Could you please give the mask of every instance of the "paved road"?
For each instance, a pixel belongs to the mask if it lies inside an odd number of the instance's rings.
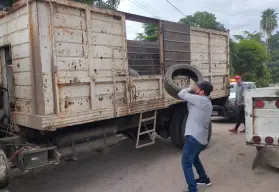
[[[105,192],[181,192],[186,186],[181,167],[181,151],[174,148],[169,140],[163,141],[158,141],[155,145],[138,150],[135,150],[133,141],[125,140],[121,144],[114,148],[106,155],[96,156],[96,154],[84,157],[77,162],[64,163],[51,169],[44,170],[39,172],[29,173],[24,176],[20,175],[15,177],[9,188],[10,192]],[[213,183],[212,187],[202,190],[208,192],[261,192],[265,191],[272,192],[278,191],[279,187],[279,171],[269,168],[260,168],[253,171],[251,169],[252,162],[255,155],[255,148],[244,145],[244,134],[233,135],[226,131],[234,125],[224,121],[218,121],[213,124],[213,135],[209,148],[202,153],[201,158],[210,176]]]

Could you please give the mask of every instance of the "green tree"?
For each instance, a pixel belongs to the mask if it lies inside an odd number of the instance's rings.
[[[271,82],[274,83],[279,83],[279,32],[276,33],[270,37],[269,42],[270,57],[268,63],[267,61],[267,65],[270,71],[271,77]]]
[[[187,17],[179,19],[179,23],[187,24],[190,26],[199,27],[209,29],[224,31],[226,30],[224,26],[224,25],[219,22],[216,21],[216,17],[214,14],[207,12],[197,12],[193,15],[188,15]],[[153,24],[145,24],[143,25],[144,31],[143,33],[138,33],[136,39],[137,40],[157,41],[158,39],[158,26]]]
[[[270,48],[268,49],[272,51],[276,50],[279,50],[279,32],[278,30],[275,34],[270,36],[268,48]]]
[[[137,40],[144,40],[154,42],[152,41],[157,41],[158,39],[159,32],[158,31],[158,25],[154,24],[143,24],[143,26],[144,32],[142,33],[138,33],[136,39]]]
[[[271,76],[271,83],[279,83],[279,65],[275,66],[269,68]]]
[[[180,19],[179,22],[180,23],[188,24],[190,26],[199,27],[209,29],[224,31],[226,30],[224,26],[224,25],[217,21],[215,20],[217,19],[215,15],[215,14],[210,13],[205,11],[206,12],[201,12],[197,11],[194,15],[189,15],[185,17]]]
[[[273,50],[270,55],[270,60],[273,62],[277,62],[279,67],[279,49],[277,50]]]
[[[264,10],[262,13],[260,24],[261,29],[262,29],[266,36],[266,40],[267,46],[269,42],[270,37],[272,33],[277,27],[278,26],[277,21],[277,16],[278,14],[275,9],[266,9],[268,10]]]
[[[240,40],[246,39],[250,40],[254,40],[263,44],[266,44],[262,41],[263,33],[254,31],[254,32],[245,31],[240,35],[234,35],[234,38],[239,41]]]
[[[230,60],[229,66],[230,64],[230,75],[233,75],[231,76],[235,75],[235,72],[233,62],[235,60],[231,59],[235,56],[233,56],[235,52],[236,46],[236,42],[232,41],[234,40],[230,38],[229,41],[230,58],[229,62]]]
[[[264,62],[267,60],[267,56],[264,45],[257,40],[257,39],[252,38],[250,39],[241,39],[237,42],[233,42],[231,39],[230,51],[231,49],[231,63],[233,67],[235,74],[239,74],[239,75],[243,76],[244,80],[247,81],[251,81],[255,82],[258,87],[264,87],[269,85],[271,76],[269,68],[265,65],[264,66]],[[260,77],[265,77],[263,78],[258,78]]]
[[[265,87],[269,86],[269,85],[271,81],[271,75],[270,71],[268,67],[262,64],[257,66],[251,71],[245,75],[244,76],[245,81],[252,81],[256,83],[257,87]]]
[[[120,0],[75,0],[73,1],[86,3],[88,4],[92,4],[94,6],[103,8],[112,9],[117,9],[120,3]]]
[[[235,44],[234,50],[230,50],[232,51],[232,62],[236,73],[242,75],[244,75],[252,71],[257,67],[263,64],[263,63],[267,58],[264,46],[258,42],[254,40],[249,40],[243,39],[245,40],[241,40]]]

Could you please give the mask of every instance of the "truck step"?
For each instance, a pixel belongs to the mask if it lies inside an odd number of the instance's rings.
[[[143,114],[145,113],[141,113],[140,116],[138,128],[138,131],[136,143],[136,149],[144,147],[151,145],[155,143],[156,130],[156,126],[157,110],[155,110],[153,116],[147,118],[143,118]],[[149,138],[149,141],[142,143],[140,143],[140,136],[144,135],[147,134],[148,134]],[[150,121],[152,121],[152,129],[148,129],[146,123]],[[141,129],[144,128],[143,130]]]

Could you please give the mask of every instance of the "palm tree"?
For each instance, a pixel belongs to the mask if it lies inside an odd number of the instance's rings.
[[[278,14],[275,9],[267,9],[262,12],[262,18],[260,22],[260,27],[262,31],[263,31],[266,36],[267,50],[268,48],[268,42],[272,33],[277,27],[278,25],[277,20],[277,16]]]

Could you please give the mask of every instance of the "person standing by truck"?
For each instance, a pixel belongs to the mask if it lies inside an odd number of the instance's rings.
[[[234,103],[237,113],[237,120],[236,124],[234,128],[229,130],[229,131],[233,133],[237,133],[239,127],[242,122],[244,123],[244,127],[245,125],[245,118],[244,101],[244,92],[246,88],[246,86],[242,81],[241,77],[238,74],[235,78],[237,84],[236,86],[236,90],[235,103]],[[245,133],[245,127],[244,129],[239,133]]]
[[[187,102],[188,112],[188,118],[186,123],[185,132],[185,137],[183,153],[182,158],[182,165],[184,173],[188,187],[189,192],[197,192],[197,184],[201,185],[210,186],[211,182],[204,169],[199,157],[200,152],[205,149],[207,143],[208,131],[209,124],[211,120],[211,115],[213,108],[209,96],[213,89],[213,85],[209,82],[205,81],[204,82],[197,84],[194,90],[190,88],[185,89],[181,90],[178,94],[179,98]],[[192,167],[193,164],[196,169],[200,178],[195,179]],[[191,94],[193,92],[196,94]]]

